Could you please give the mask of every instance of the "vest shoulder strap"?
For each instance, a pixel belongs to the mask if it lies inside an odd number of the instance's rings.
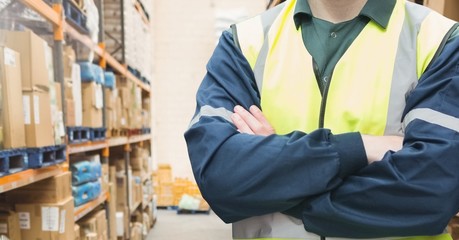
[[[233,34],[234,43],[242,52],[247,59],[253,70],[259,53],[264,43],[266,34],[267,34],[272,24],[285,6],[286,2],[278,5],[277,6],[266,11],[261,14],[251,18],[239,23],[231,25],[231,29]]]
[[[426,69],[428,69],[432,63],[442,52],[447,42],[453,38],[459,36],[459,23],[455,23],[448,32],[445,36],[440,44],[440,45],[432,59]]]

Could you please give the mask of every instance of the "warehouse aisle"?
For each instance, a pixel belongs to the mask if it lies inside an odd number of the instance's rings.
[[[146,240],[177,240],[181,239],[192,240],[231,240],[231,224],[226,224],[221,220],[212,211],[209,215],[205,214],[177,214],[176,211],[159,209],[158,211],[157,220],[155,225],[147,237]]]

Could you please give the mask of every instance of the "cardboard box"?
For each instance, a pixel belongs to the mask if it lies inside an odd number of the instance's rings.
[[[118,129],[126,128],[126,120],[123,115],[124,109],[122,106],[122,101],[120,96],[119,95],[116,99],[115,108],[115,113],[114,113],[116,117],[113,128]]]
[[[102,192],[108,192],[109,190],[109,167],[108,163],[103,163],[102,165],[101,163],[102,171],[101,182],[101,186]]]
[[[104,210],[100,210],[95,214],[96,222],[96,226],[98,238],[100,240],[108,240],[108,227],[106,215],[106,211]]]
[[[97,240],[107,240],[108,238],[108,232],[106,214],[105,210],[100,210],[96,212],[89,215],[83,219],[79,221],[80,229],[80,235],[84,238],[82,239],[87,239],[88,235],[93,235],[94,232],[97,236]]]
[[[135,240],[142,240],[142,223],[135,222],[137,223],[133,223],[131,227],[131,237],[128,239]]]
[[[116,104],[116,99],[118,96],[117,89],[104,88],[104,96],[105,100],[104,104],[105,108],[110,109],[114,109]]]
[[[63,107],[62,109],[62,87],[60,83],[56,82],[54,82],[55,91],[56,95],[56,103],[58,111],[62,111]]]
[[[455,0],[424,0],[424,5],[434,10],[447,17],[456,21],[459,21],[459,1]]]
[[[69,99],[65,99],[66,112],[65,121],[66,121],[65,124],[67,126],[76,126],[75,111],[75,103],[73,100]]]
[[[74,210],[73,197],[69,197],[69,198],[59,203],[54,203],[16,204],[15,207],[19,217],[19,223],[21,231],[22,239],[33,240],[58,239],[74,239]]]
[[[83,82],[81,86],[82,92],[82,105],[83,111],[87,109],[92,108],[102,109],[103,107],[103,96],[102,87],[101,85],[94,82]]]
[[[15,31],[1,31],[0,34],[5,37],[5,42],[6,46],[11,48],[20,53],[22,59],[21,63],[22,75],[22,89],[30,91],[37,87],[37,86],[43,89],[49,89],[49,70],[48,72],[49,62],[46,55],[47,48],[49,48],[48,44],[41,38],[33,33],[34,32],[28,30],[23,32]]]
[[[120,97],[121,97],[122,108],[127,109],[129,109],[131,106],[131,93],[129,88],[127,87],[120,87],[119,89],[118,87],[118,92]]]
[[[110,198],[108,202],[109,218],[110,218],[108,223],[110,226],[110,239],[112,240],[116,240],[117,233],[116,232],[116,191],[115,180],[114,180],[109,183]],[[111,174],[113,169],[116,173],[115,168],[110,167],[110,172]]]
[[[130,164],[133,170],[143,170],[143,164],[144,158],[143,158],[139,156],[140,157],[132,157],[130,160]]]
[[[6,195],[8,202],[21,203],[55,203],[63,201],[67,199],[72,196],[71,183],[71,172],[65,172],[46,179],[8,192],[7,191]]]
[[[131,188],[132,202],[134,207],[141,203],[143,199],[143,185],[142,180],[143,176],[143,171],[132,171],[132,190]]]
[[[80,68],[79,64],[73,64],[72,77],[72,82],[73,98],[75,106],[75,125],[78,126],[82,126],[83,124],[83,117],[82,113],[83,109],[82,104],[82,90],[81,81]]]
[[[73,73],[73,64],[75,64],[76,57],[76,53],[75,52],[71,46],[64,46],[63,51],[63,65],[64,77],[67,78],[71,78]]]
[[[32,91],[23,91],[24,117],[26,137],[26,147],[41,147],[54,145],[53,127],[51,119],[51,106],[49,92],[45,91],[41,91],[37,89],[38,90]]]
[[[117,128],[116,125],[116,114],[117,108],[116,103],[118,96],[118,91],[116,90],[112,90],[108,88],[105,88],[104,91],[105,100],[104,104],[105,118],[105,127],[108,129],[112,129]]]
[[[116,176],[121,175],[122,172],[124,172],[126,164],[126,162],[124,158],[119,158],[115,160],[115,165],[117,173]],[[112,153],[111,152],[112,156],[116,156],[114,155],[116,154]],[[121,156],[123,155],[119,155],[117,156]],[[130,168],[129,165],[128,167]]]
[[[79,240],[81,239],[80,230],[80,226],[77,224],[75,224],[74,229],[74,240]]]
[[[158,176],[157,178],[159,182],[159,183],[166,182],[168,183],[173,182],[172,174],[172,170],[170,164],[158,164],[157,176]]]
[[[82,96],[83,102],[82,100],[83,118],[83,126],[90,127],[102,127],[103,125],[102,113],[103,109],[103,99],[102,86],[93,82],[87,83],[82,83]]]
[[[19,225],[19,219],[17,213],[13,212],[14,211],[10,211],[8,212],[0,212],[0,235],[3,235],[13,240],[16,239],[22,239],[20,230]]]
[[[3,125],[1,113],[0,114],[0,124],[1,122],[0,127],[0,149],[3,149],[4,148],[3,133],[3,128],[2,123]],[[1,110],[0,111],[1,112]]]
[[[119,75],[114,76],[116,77],[116,84],[117,88],[128,87],[132,86],[130,85],[131,81],[129,81],[125,76]]]
[[[99,128],[103,126],[102,111],[103,110],[99,109],[91,108],[93,109],[85,110],[82,112],[83,116],[83,126],[88,127]]]
[[[0,47],[0,86],[1,90],[0,121],[0,126],[4,130],[0,132],[3,144],[0,148],[18,148],[26,146],[24,123],[24,113],[22,108],[23,102],[21,87],[21,62],[19,54],[11,49]]]
[[[66,134],[63,117],[62,104],[62,92],[61,84],[57,82],[51,82],[50,85],[51,87],[49,92],[50,94],[51,108],[51,112],[52,116],[51,117],[52,125],[54,129],[54,145],[63,144],[65,135]]]
[[[116,177],[116,194],[117,204],[117,211],[123,211],[126,206],[127,208],[127,188],[126,177],[124,174],[124,172],[117,172]]]
[[[107,128],[107,133],[108,135],[110,131],[108,130],[116,128],[115,126],[116,124],[116,114],[114,109],[109,109],[105,108],[105,128]]]
[[[109,223],[110,227],[110,239],[112,240],[116,240],[117,238],[117,222],[116,218],[117,206],[117,196],[116,175],[116,167],[114,166],[109,166],[110,197],[109,202],[108,200],[109,210],[109,215],[110,219]]]
[[[78,222],[78,225],[80,225],[80,236],[84,239],[88,239],[88,235],[97,235],[97,232],[96,227],[97,229],[96,219],[93,214],[90,214],[85,217]]]
[[[73,82],[71,78],[64,78],[64,86],[63,84],[64,89],[65,99],[74,100],[73,86]]]

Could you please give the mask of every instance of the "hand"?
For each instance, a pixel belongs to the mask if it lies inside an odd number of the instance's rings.
[[[397,136],[378,136],[362,135],[362,138],[365,149],[367,155],[368,163],[370,164],[373,162],[381,160],[386,152],[390,150],[397,151],[401,149],[403,145],[403,137]]]
[[[232,114],[231,118],[233,122],[241,133],[244,133],[256,135],[267,136],[275,133],[274,129],[265,117],[260,109],[254,105],[250,106],[249,111],[238,105],[234,107],[234,114]]]

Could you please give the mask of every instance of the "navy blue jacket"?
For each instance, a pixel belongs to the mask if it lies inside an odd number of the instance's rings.
[[[452,129],[418,120],[412,121],[405,129],[404,147],[399,151],[387,153],[381,161],[368,165],[360,133],[350,133],[335,135],[327,129],[318,129],[310,133],[296,131],[286,135],[273,135],[266,137],[239,133],[229,118],[234,106],[238,104],[246,108],[252,105],[260,106],[260,97],[251,68],[239,49],[234,45],[231,33],[224,32],[207,66],[207,72],[197,92],[197,106],[195,115],[185,135],[194,175],[204,197],[219,217],[227,223],[253,216],[276,212],[281,212],[302,219],[307,230],[323,236],[336,236],[353,238],[395,236],[429,235],[442,233],[449,220],[459,209],[459,93],[459,36],[450,40],[440,55],[423,74],[417,86],[407,98],[405,113],[418,108],[428,108],[451,116],[458,128]]]

